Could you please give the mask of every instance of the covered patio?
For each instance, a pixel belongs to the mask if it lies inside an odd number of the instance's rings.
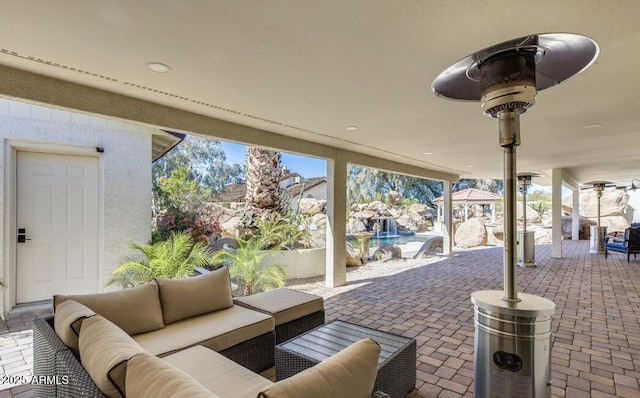
[[[473,308],[470,301],[471,292],[483,289],[500,289],[502,285],[502,248],[485,248],[457,251],[453,257],[433,257],[413,263],[397,263],[393,266],[381,266],[348,274],[346,285],[335,288],[304,284],[297,285],[292,288],[314,291],[324,296],[327,320],[340,319],[415,338],[418,344],[416,388],[408,397],[454,397],[473,396],[473,363],[474,331]],[[552,324],[552,397],[637,397],[640,393],[640,267],[638,260],[627,264],[625,256],[613,254],[606,260],[603,255],[590,254],[588,241],[565,241],[564,258],[552,258],[550,245],[537,245],[538,268],[518,268],[520,291],[547,297],[557,305]],[[16,361],[18,348],[9,346],[7,335],[29,328],[30,319],[15,319],[5,322],[0,330],[0,363],[7,372]],[[0,392],[0,398],[31,396],[26,385]]]

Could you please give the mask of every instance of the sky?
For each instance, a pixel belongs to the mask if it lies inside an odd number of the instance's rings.
[[[298,173],[305,178],[322,177],[327,175],[327,164],[325,160],[301,156],[282,152],[281,163],[282,165],[287,167],[290,171]],[[225,152],[228,163],[235,163],[244,164],[245,162],[246,146],[244,145],[221,141],[221,145]]]

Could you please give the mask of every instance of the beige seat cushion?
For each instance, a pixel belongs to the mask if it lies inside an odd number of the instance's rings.
[[[68,300],[57,306],[54,319],[54,328],[56,333],[60,338],[74,353],[78,354],[78,338],[82,321],[88,317],[95,315],[95,312],[83,305],[73,300]]]
[[[135,356],[129,360],[128,368],[126,374],[126,396],[129,398],[159,398],[163,397],[188,398],[219,398],[219,396],[208,390],[189,375],[154,356],[144,353]],[[209,369],[209,373],[215,373],[215,369]]]
[[[261,311],[273,315],[275,319],[276,326],[281,325],[313,313],[324,310],[323,297],[296,291],[285,288],[280,288],[265,292],[253,295],[236,298],[235,301],[241,305]]]
[[[108,397],[119,397],[123,396],[127,361],[133,356],[144,351],[134,340],[121,329],[111,322],[99,315],[95,315],[84,320],[79,334],[79,346],[80,358],[82,365],[100,390]]]
[[[164,327],[160,304],[158,286],[154,281],[137,287],[117,291],[86,295],[54,296],[54,309],[57,313],[57,307],[63,302],[70,299],[79,302],[117,325],[130,335],[152,331]]]
[[[300,397],[311,398],[367,398],[371,396],[377,374],[380,346],[371,339],[362,339],[316,365],[301,372],[291,377],[278,382],[268,387],[259,394],[258,398],[296,398]]]
[[[188,374],[209,390],[225,398],[237,398],[256,397],[260,391],[272,384],[272,382],[259,375],[254,373],[222,355],[202,346],[196,346],[165,357],[161,359]]]
[[[160,289],[160,298],[164,323],[169,324],[184,319],[231,307],[233,304],[229,274],[227,267],[195,277],[174,280],[170,279],[156,279]]]
[[[133,337],[148,353],[161,356],[195,345],[204,345],[216,351],[220,351],[255,337],[274,331],[275,326],[272,316],[235,305],[232,307],[167,325],[164,329],[134,336]]]

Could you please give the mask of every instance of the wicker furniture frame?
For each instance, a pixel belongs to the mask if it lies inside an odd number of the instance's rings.
[[[34,384],[32,389],[34,398],[63,397],[104,397],[75,355],[62,341],[55,332],[53,325],[53,316],[42,319],[36,319],[33,323],[34,374],[40,376],[49,376],[53,379],[57,374],[59,384]],[[238,344],[219,352],[224,356],[256,373],[263,371],[273,366],[274,358],[275,332],[270,332]]]
[[[378,368],[378,374],[374,387],[374,391],[383,391],[392,398],[403,398],[414,388],[416,381],[416,340],[342,321],[336,320],[307,332],[295,338],[276,346],[275,356],[276,368],[276,380],[285,379],[313,366],[351,344],[363,338],[369,337],[381,345],[381,351]]]
[[[325,321],[325,311],[318,311],[308,315],[281,325],[276,326],[275,330],[276,336],[276,344],[280,344],[314,328],[323,325]]]

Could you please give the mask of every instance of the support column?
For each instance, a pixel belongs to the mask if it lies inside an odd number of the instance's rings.
[[[346,217],[347,213],[346,204],[347,162],[341,159],[327,160],[327,178],[328,182],[327,193],[327,216],[326,239],[326,261],[325,282],[326,286],[332,288],[346,284]]]
[[[491,223],[494,224],[495,224],[496,220],[496,211],[495,202],[491,202],[490,205],[491,219]]]
[[[552,258],[562,258],[562,179],[562,169],[553,169],[552,172]]]
[[[580,221],[579,202],[579,189],[574,188],[572,192],[573,205],[572,216],[572,240],[579,240]]]
[[[443,206],[444,212],[443,216],[444,220],[443,225],[443,255],[450,256],[453,250],[453,236],[452,221],[453,217],[452,212],[452,183],[449,181],[443,181]]]

